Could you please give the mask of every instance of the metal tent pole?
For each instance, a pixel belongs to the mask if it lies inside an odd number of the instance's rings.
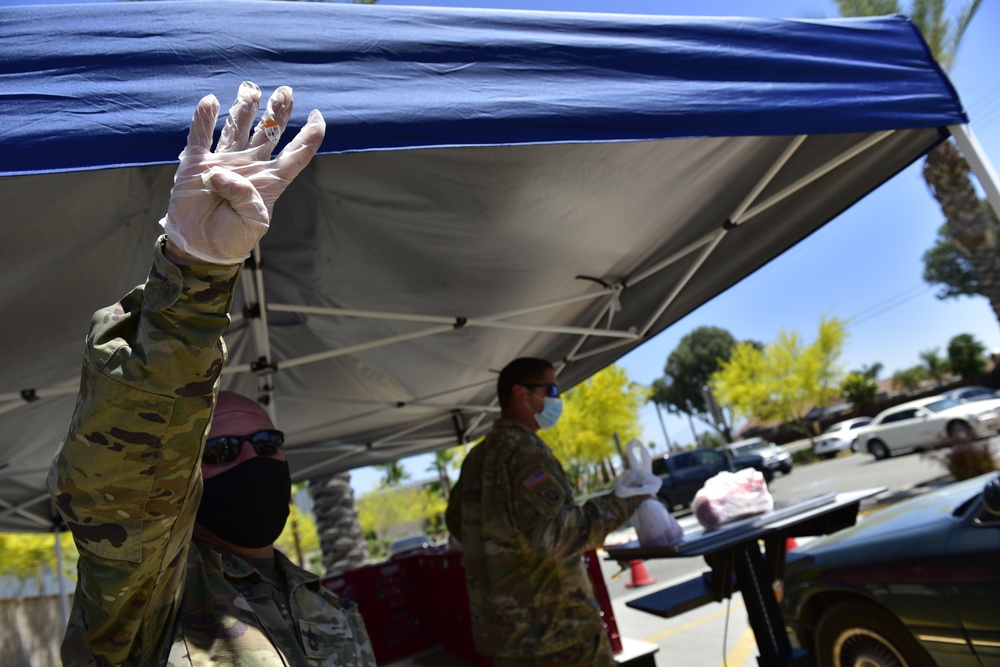
[[[986,193],[987,199],[995,211],[1000,215],[1000,181],[994,168],[975,136],[968,125],[953,125],[948,127],[966,160]]]

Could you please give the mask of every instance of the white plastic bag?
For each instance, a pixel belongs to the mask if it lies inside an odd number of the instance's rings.
[[[634,513],[632,519],[640,545],[644,547],[663,547],[676,545],[683,540],[683,529],[657,498],[648,498],[641,503]],[[615,494],[619,497],[629,497],[654,495],[658,492],[662,482],[651,470],[651,456],[639,440],[632,440],[626,447],[626,454],[631,468],[619,475],[615,487]]]
[[[734,520],[770,511],[774,509],[774,501],[760,472],[750,467],[733,473],[724,471],[707,480],[703,486],[696,494],[692,504],[692,511],[700,523],[706,528],[710,529]]]

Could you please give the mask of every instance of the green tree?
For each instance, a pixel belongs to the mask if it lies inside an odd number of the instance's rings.
[[[449,498],[451,490],[451,483],[449,475],[449,470],[452,466],[459,452],[458,448],[455,447],[434,452],[432,463],[427,470],[436,472],[439,477],[441,494],[446,501]]]
[[[914,393],[919,390],[921,383],[928,378],[928,372],[924,365],[917,365],[910,368],[897,371],[892,378],[892,385],[895,389],[910,394]]]
[[[944,215],[948,239],[967,261],[967,266],[974,276],[975,293],[987,297],[996,317],[1000,320],[1000,255],[998,251],[995,224],[986,208],[981,205],[970,175],[970,168],[954,142],[949,139],[930,152],[924,161],[923,176]],[[911,0],[908,14],[922,33],[933,55],[945,71],[950,71],[967,28],[981,6],[982,0],[968,0],[956,11],[949,11],[948,0]],[[861,16],[900,13],[903,9],[897,0],[836,0],[842,16]],[[958,279],[954,284],[961,290],[971,289],[970,281]],[[961,273],[949,273],[948,279],[960,278]]]
[[[275,544],[286,556],[295,561],[302,567],[318,574],[323,574],[322,563],[322,555],[317,525],[312,515],[301,510],[293,501],[290,505],[290,513],[289,518]]]
[[[706,401],[704,387],[708,386],[712,376],[730,357],[736,341],[730,332],[719,327],[702,326],[685,335],[668,357],[664,369],[664,377],[654,381],[648,399],[674,414],[684,414],[697,419],[717,431],[727,442],[731,441],[732,413],[728,406],[719,406],[716,418]]]
[[[804,418],[813,407],[827,407],[839,394],[841,374],[837,364],[846,338],[846,331],[843,322],[836,318],[822,318],[817,338],[807,346],[796,333],[780,332],[776,340],[760,349],[749,343],[737,343],[731,357],[711,379],[719,399],[732,406],[738,413],[755,417],[762,421],[779,420],[812,439],[814,435]]]
[[[404,468],[400,462],[398,460],[376,464],[373,467],[381,471],[383,476],[379,483],[385,487],[395,487],[400,485],[405,481],[410,479],[410,475]]]
[[[416,523],[429,532],[437,532],[443,528],[443,516],[447,503],[439,494],[427,489],[412,488],[403,490],[397,488],[383,487],[362,496],[358,502],[358,510],[361,527],[365,534],[373,536],[376,547],[376,553],[372,553],[371,557],[377,557],[394,528],[411,525]]]
[[[935,244],[923,254],[924,267],[923,276],[926,283],[940,286],[941,290],[935,295],[942,300],[964,296],[989,296],[984,290],[977,276],[972,263],[953,241],[947,225],[943,225],[939,230]],[[1000,218],[985,199],[980,202],[992,222],[994,236],[1000,233]]]
[[[949,363],[953,372],[957,373],[964,380],[969,380],[986,372],[986,362],[984,356],[986,351],[984,346],[970,334],[960,334],[953,337],[948,344],[947,352]]]
[[[878,387],[875,380],[858,371],[851,371],[843,380],[840,387],[841,393],[852,405],[857,413],[872,412],[876,404]]]
[[[610,481],[611,457],[617,454],[614,441],[616,433],[622,445],[641,434],[638,413],[645,395],[643,388],[631,382],[625,370],[617,365],[610,365],[564,394],[564,408],[562,417],[556,426],[543,432],[542,437],[563,464],[571,481],[582,491],[590,490]]]
[[[45,571],[56,573],[55,539],[53,533],[0,533],[0,577],[9,577],[23,584],[34,581],[39,594],[43,593],[42,584]],[[76,581],[78,553],[71,534],[66,532],[60,534],[60,544],[62,552],[63,576],[72,582]]]
[[[940,386],[945,383],[946,377],[950,369],[950,365],[948,360],[939,354],[937,348],[919,352],[919,356],[922,361],[928,377],[934,381],[936,387]]]

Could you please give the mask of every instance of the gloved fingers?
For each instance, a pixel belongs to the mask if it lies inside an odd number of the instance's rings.
[[[268,160],[274,147],[278,142],[287,125],[293,106],[293,90],[287,86],[280,86],[271,94],[261,121],[256,126],[248,147],[256,152],[255,156],[257,160]]]
[[[222,131],[216,152],[235,152],[243,150],[247,144],[251,127],[259,109],[261,92],[259,87],[251,81],[245,81],[240,84],[236,99],[229,111],[228,117]]]
[[[255,224],[262,225],[266,228],[269,222],[269,212],[259,192],[250,180],[232,171],[219,167],[212,167],[202,176],[202,180],[207,188],[228,202],[237,215],[247,224]]]
[[[216,122],[220,106],[218,99],[211,94],[202,98],[196,107],[187,139],[187,147],[192,148],[200,148],[210,151]]]
[[[295,136],[274,160],[275,171],[277,176],[287,182],[292,180],[296,175],[302,171],[316,153],[323,141],[325,135],[326,123],[320,111],[315,108],[309,115],[306,123]]]

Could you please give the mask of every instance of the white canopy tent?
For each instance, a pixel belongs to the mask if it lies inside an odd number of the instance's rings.
[[[953,133],[969,155],[972,140],[959,100],[906,18],[829,21],[677,18],[284,3],[148,3],[0,8],[6,32],[0,92],[7,114],[0,165],[3,252],[0,399],[0,530],[46,530],[52,526],[44,475],[73,410],[82,342],[90,314],[144,280],[193,104],[204,94],[230,95],[242,79],[254,79],[266,92],[285,82],[296,87],[295,126],[316,106],[328,120],[328,136],[320,154],[278,203],[271,230],[245,268],[230,330],[223,387],[260,397],[285,433],[294,478],[301,479],[440,449],[482,435],[495,415],[495,372],[517,355],[541,356],[557,362],[563,387],[572,386],[623,355],[800,241]],[[972,166],[990,183],[986,158]]]

